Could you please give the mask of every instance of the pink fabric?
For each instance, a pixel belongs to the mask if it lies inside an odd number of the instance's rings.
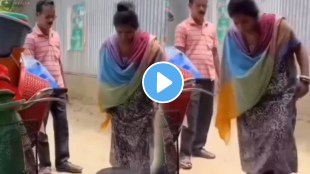
[[[126,67],[127,65],[132,63],[136,64],[137,63],[139,64],[144,55],[144,54],[149,43],[150,38],[150,34],[145,32],[138,32],[135,38],[136,39],[133,46],[132,55],[131,54],[125,62],[124,60],[120,54],[119,47],[119,43],[116,35],[112,37],[108,40],[106,42],[104,45],[107,49],[111,56],[116,59],[117,64],[122,67]]]
[[[248,45],[242,35],[235,26],[229,32],[230,35],[235,39],[238,46],[242,51],[248,55],[252,55],[253,56],[261,54],[268,46],[272,37],[275,23],[276,21],[276,15],[272,14],[269,14],[265,13],[260,17],[260,21],[259,25],[260,29],[260,39],[255,49],[256,50],[251,51]]]
[[[214,64],[214,60],[213,53],[218,47],[218,41],[217,37],[216,28],[212,23],[206,22],[201,26],[195,23],[192,18],[188,18],[188,19],[179,24],[176,29],[175,38],[175,47],[181,47],[185,49],[185,54],[188,56],[204,78],[216,79],[216,73]]]
[[[26,50],[26,54],[28,53],[30,54],[44,65],[55,79],[60,87],[65,87],[64,78],[63,79],[62,59],[62,55],[60,43],[60,38],[57,32],[52,30],[49,36],[44,35],[41,31],[37,26],[35,26],[30,34],[27,35],[25,42],[24,47]]]

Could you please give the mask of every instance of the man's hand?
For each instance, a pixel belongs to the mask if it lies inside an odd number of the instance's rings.
[[[214,88],[214,92],[216,95],[219,91],[220,85],[220,61],[217,47],[215,47],[212,51],[214,62],[214,66],[216,75],[215,80]]]
[[[214,61],[214,66],[216,74],[216,79],[219,80],[220,78],[220,61],[218,52],[217,48],[214,48],[212,52]]]
[[[66,100],[68,105],[71,105],[72,104],[68,93],[66,95]]]

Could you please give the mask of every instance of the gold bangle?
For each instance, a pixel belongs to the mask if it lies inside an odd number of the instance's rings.
[[[310,81],[310,77],[305,75],[299,75],[300,80],[301,79],[305,79]]]
[[[310,84],[310,77],[305,75],[299,75],[298,77],[299,81],[309,86]]]
[[[300,79],[300,83],[301,82],[307,85],[308,87],[310,84],[310,82],[303,79]]]

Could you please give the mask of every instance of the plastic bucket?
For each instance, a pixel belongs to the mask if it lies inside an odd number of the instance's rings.
[[[26,15],[20,13],[8,12],[0,12],[0,14],[2,14],[12,17],[16,18],[28,24],[29,24],[29,17]]]
[[[165,49],[165,51],[169,58],[169,62],[189,72],[191,72],[192,75],[193,73],[194,78],[200,78],[202,77],[198,70],[197,69],[187,56],[179,50],[172,46],[167,46]]]
[[[178,132],[179,129],[182,124],[186,114],[192,93],[190,92],[182,92],[180,96],[175,100],[169,103],[162,104],[162,108],[164,113],[165,113],[168,123],[169,121],[170,129],[173,129],[172,132]],[[181,69],[182,74],[184,79],[191,79],[192,77],[191,73],[188,72]],[[184,89],[193,87],[191,86],[193,85],[187,85],[189,86],[184,86]]]
[[[58,88],[57,82],[56,81],[46,68],[37,60],[30,56],[25,56],[27,57],[23,57],[22,62],[28,72],[41,78],[49,82],[51,88]]]
[[[0,36],[1,40],[0,45],[0,57],[9,57],[11,53],[14,48],[22,48],[27,34],[31,32],[31,27],[26,23],[14,17],[9,16],[5,14],[0,14]]]

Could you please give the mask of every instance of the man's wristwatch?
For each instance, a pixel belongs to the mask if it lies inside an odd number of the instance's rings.
[[[310,77],[309,76],[301,75],[297,78],[301,81],[299,82],[301,82],[309,86],[310,84]]]

